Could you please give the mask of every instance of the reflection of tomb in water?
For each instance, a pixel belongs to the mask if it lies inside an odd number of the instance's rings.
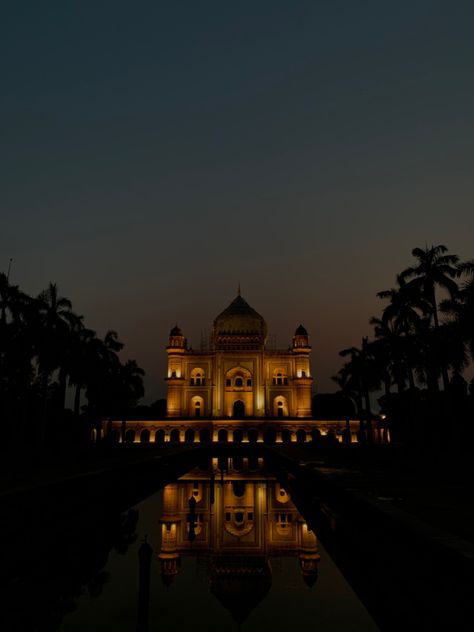
[[[162,524],[161,573],[163,582],[169,586],[178,572],[181,555],[198,557],[207,559],[207,572],[211,591],[237,621],[242,622],[266,595],[272,582],[270,558],[281,556],[293,556],[298,559],[302,578],[309,587],[313,586],[317,578],[319,556],[316,537],[293,504],[288,494],[275,479],[266,475],[262,468],[256,470],[254,463],[245,458],[241,458],[234,463],[233,459],[213,460],[210,471],[195,470],[164,488]]]

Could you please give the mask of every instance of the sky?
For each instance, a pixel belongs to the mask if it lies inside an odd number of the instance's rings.
[[[474,3],[470,0],[316,0],[190,1],[26,0],[4,4],[0,12],[0,163],[0,270],[6,271],[12,257],[11,281],[33,295],[53,281],[99,336],[113,328],[125,344],[122,359],[134,358],[145,370],[146,402],[165,395],[166,337],[177,322],[194,348],[199,347],[202,334],[242,287],[242,295],[266,320],[277,347],[286,348],[301,321],[310,333],[316,390],[323,393],[336,390],[331,378],[343,364],[338,352],[372,334],[369,318],[380,314],[384,304],[374,294],[395,285],[395,274],[413,263],[412,248],[443,243],[463,260],[474,258],[474,38]]]

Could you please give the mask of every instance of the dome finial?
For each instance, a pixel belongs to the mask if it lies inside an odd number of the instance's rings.
[[[241,288],[240,281],[238,284],[237,295],[240,296],[241,296]]]

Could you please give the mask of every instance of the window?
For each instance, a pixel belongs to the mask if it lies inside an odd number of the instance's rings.
[[[286,529],[290,527],[291,525],[292,518],[290,514],[277,514],[277,522],[278,526],[282,529]]]
[[[252,389],[252,374],[246,367],[240,366],[234,366],[226,372],[225,376],[225,383],[226,387],[230,387],[236,389]]]
[[[198,386],[204,385],[204,378],[203,374],[199,373],[196,376],[195,380],[195,384]]]
[[[279,368],[274,370],[273,377],[273,384],[276,385],[288,385],[288,381],[287,372],[285,368]]]
[[[205,383],[204,372],[201,368],[196,368],[192,370],[190,378],[190,385],[193,386],[203,386]]]

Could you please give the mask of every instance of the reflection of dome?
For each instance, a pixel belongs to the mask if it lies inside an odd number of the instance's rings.
[[[220,556],[213,558],[211,563],[210,576],[210,584],[211,592],[228,611],[237,623],[241,624],[265,597],[271,586],[271,571],[267,560],[261,556]]]
[[[303,579],[306,585],[310,588],[312,588],[315,584],[316,583],[318,578],[318,574],[317,573],[314,573],[310,574],[305,574],[303,575]]]
[[[161,577],[162,583],[167,587],[165,588],[169,588],[173,582],[175,577],[175,574],[161,574]]]
[[[214,321],[214,336],[217,343],[222,342],[230,343],[234,337],[235,341],[244,342],[243,338],[248,338],[250,343],[255,343],[264,344],[267,334],[267,327],[265,321],[261,315],[256,312],[239,294],[225,310],[218,315]]]

